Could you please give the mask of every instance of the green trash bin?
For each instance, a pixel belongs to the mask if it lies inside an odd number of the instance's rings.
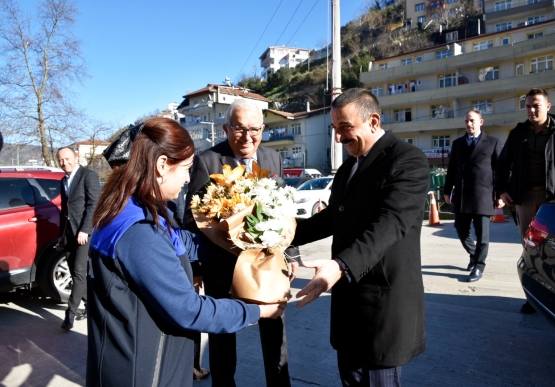
[[[441,175],[433,174],[432,177],[434,184],[437,188],[443,188],[445,185],[445,175]]]

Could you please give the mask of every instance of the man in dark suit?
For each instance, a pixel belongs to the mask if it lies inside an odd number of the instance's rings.
[[[86,284],[87,264],[89,245],[89,237],[92,232],[92,219],[100,191],[99,178],[95,172],[79,166],[77,156],[73,149],[66,147],[59,149],[57,155],[60,166],[66,174],[62,181],[61,195],[62,199],[62,207],[60,215],[60,234],[59,243],[64,243],[67,254],[67,261],[73,283],[71,294],[68,301],[68,306],[62,329],[69,330],[73,328],[74,320],[81,320],[86,318],[86,298],[87,289]],[[77,311],[82,299],[85,304],[85,310],[81,313]]]
[[[467,279],[467,283],[479,280],[483,274],[489,246],[489,231],[490,217],[494,215],[495,197],[493,176],[501,150],[501,144],[498,139],[481,131],[483,121],[480,111],[471,110],[465,116],[465,126],[467,134],[457,139],[453,143],[449,161],[444,190],[444,196],[446,204],[452,204],[455,215],[455,228],[464,248],[470,256],[470,261],[467,268],[471,273]],[[476,236],[476,243],[471,234],[471,223],[473,224]]]
[[[224,164],[234,167],[242,163],[246,165],[249,172],[253,159],[264,169],[270,170],[272,174],[282,177],[282,160],[278,152],[260,145],[264,128],[262,111],[252,100],[240,99],[230,105],[226,112],[226,123],[224,127],[228,139],[207,150],[195,158],[191,180],[188,187],[185,216],[182,222],[185,228],[193,232],[199,232],[191,213],[190,204],[192,195],[198,194],[209,180],[209,174],[221,173]],[[290,386],[288,366],[286,335],[284,316],[277,319],[260,319],[259,326],[267,386]],[[234,376],[236,368],[236,334],[210,334],[209,339],[209,350],[210,370],[212,374],[212,386],[235,386]],[[234,269],[237,257],[214,244],[214,257],[202,264],[202,276],[206,295],[218,298],[229,298]],[[181,206],[177,203],[178,213]]]
[[[401,366],[425,351],[425,314],[423,282],[421,272],[420,239],[424,207],[429,184],[429,166],[423,152],[381,128],[381,110],[376,96],[364,89],[348,89],[332,102],[331,115],[336,140],[344,145],[350,156],[337,171],[332,185],[329,206],[311,218],[299,222],[293,244],[302,245],[333,235],[332,260],[325,259],[303,262],[303,266],[315,268],[315,276],[296,296],[304,298],[296,305],[301,308],[316,299],[323,292],[332,288],[331,309],[331,344],[337,352],[338,367],[343,386],[401,386]]]

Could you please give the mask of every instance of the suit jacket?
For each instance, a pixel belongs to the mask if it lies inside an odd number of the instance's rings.
[[[444,194],[449,196],[453,191],[453,196],[451,200],[453,204],[453,212],[458,213],[478,214],[488,216],[494,215],[494,173],[501,150],[501,143],[497,138],[482,132],[478,142],[473,149],[469,146],[465,135],[455,140],[452,146],[445,183]]]
[[[92,234],[92,219],[99,195],[100,191],[99,177],[95,172],[80,166],[77,171],[71,183],[69,198],[66,193],[62,179],[62,187],[61,191],[62,205],[60,217],[60,236],[64,235],[66,231],[71,231],[72,235],[76,236],[80,231],[88,234]]]
[[[350,156],[337,172],[332,185],[329,206],[316,215],[299,223],[293,245],[304,244],[333,235],[332,257],[340,259],[346,266],[350,279],[343,277],[332,287],[331,314],[331,344],[337,350],[347,350],[357,354],[370,367],[391,367],[405,364],[425,350],[425,317],[424,294],[421,270],[420,239],[424,207],[429,186],[429,164],[421,150],[403,141],[398,140],[391,132],[386,132],[373,146],[347,186],[346,182],[356,159]]]

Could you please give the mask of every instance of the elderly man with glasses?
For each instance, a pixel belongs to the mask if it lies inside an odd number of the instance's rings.
[[[222,166],[226,164],[234,167],[244,163],[249,171],[254,160],[264,169],[268,169],[272,174],[282,177],[282,159],[277,151],[260,145],[264,127],[262,110],[253,100],[239,99],[232,103],[226,111],[226,122],[224,129],[228,139],[199,154],[195,159],[186,199],[184,213],[178,201],[176,216],[185,229],[195,232],[199,232],[190,209],[191,197],[203,189],[211,174],[222,173]],[[276,319],[260,319],[259,326],[267,386],[290,386],[288,367],[286,335],[284,317]],[[196,271],[195,276],[201,273],[206,294],[215,298],[229,298],[234,269],[237,257],[229,252],[213,244],[214,254],[207,261],[203,261],[200,273]],[[235,386],[234,376],[236,368],[236,334],[210,334],[209,339],[209,348],[210,370],[212,374],[212,386]],[[212,243],[206,238],[206,243]]]

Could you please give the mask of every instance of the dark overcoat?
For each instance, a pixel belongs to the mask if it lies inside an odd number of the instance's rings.
[[[347,180],[356,159],[350,156],[338,170],[333,183],[328,207],[312,217],[299,223],[293,244],[298,246],[333,235],[332,258],[338,258],[346,265],[351,281],[344,277],[333,286],[331,306],[331,344],[337,350],[348,350],[364,359],[370,368],[402,366],[425,350],[425,316],[424,293],[421,270],[420,239],[424,206],[429,185],[429,168],[427,159],[421,150],[397,138],[390,132],[386,132],[374,145],[346,187]]]
[[[495,198],[494,187],[494,173],[502,147],[500,142],[497,138],[482,132],[476,145],[472,148],[468,144],[466,135],[457,139],[453,143],[449,160],[444,190],[445,195],[452,195],[453,212],[490,216],[494,215],[494,202]]]

